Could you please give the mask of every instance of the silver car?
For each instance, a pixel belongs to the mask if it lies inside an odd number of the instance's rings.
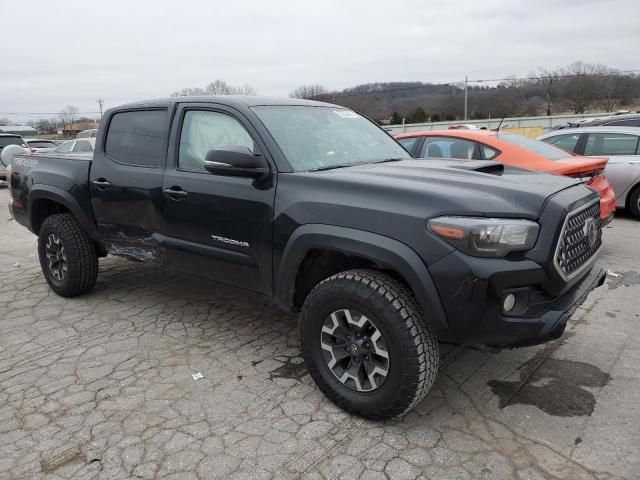
[[[636,218],[640,220],[640,127],[616,127],[594,126],[586,127],[557,130],[538,137],[538,139],[579,155],[598,157],[608,157],[609,161],[605,169],[605,173],[616,194],[616,208],[627,208]]]

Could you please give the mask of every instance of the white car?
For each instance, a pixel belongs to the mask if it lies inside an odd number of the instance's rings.
[[[620,127],[593,126],[556,130],[541,136],[538,139],[579,155],[597,157],[608,157],[609,160],[605,169],[605,174],[616,194],[616,208],[627,208],[636,218],[640,219],[640,127]]]
[[[54,150],[58,145],[52,140],[33,138],[26,138],[25,142],[28,148],[33,152],[45,152]]]
[[[6,180],[6,168],[8,165],[4,163],[1,154],[2,150],[6,147],[11,145],[15,145],[19,146],[23,148],[28,148],[24,140],[20,135],[0,133],[0,180]]]
[[[94,151],[95,143],[96,138],[82,138],[78,139],[70,140],[64,142],[51,151],[53,152],[58,153],[70,154],[87,153],[91,153]]]

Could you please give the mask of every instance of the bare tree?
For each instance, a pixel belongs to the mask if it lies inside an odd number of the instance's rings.
[[[569,102],[576,114],[583,114],[598,98],[596,75],[605,73],[606,67],[599,65],[590,64],[579,61],[571,64],[563,71],[563,88],[564,95]]]
[[[257,89],[248,84],[238,87],[230,85],[224,81],[218,79],[208,84],[205,88],[196,87],[192,88],[184,88],[171,94],[172,97],[185,96],[221,95],[257,95]]]
[[[546,96],[546,115],[550,117],[552,109],[552,102],[553,94],[557,86],[560,73],[560,69],[558,68],[548,70],[539,66],[537,73],[530,74],[530,77],[534,78],[536,83],[544,89]]]
[[[236,94],[240,95],[253,96],[257,95],[258,92],[256,88],[249,84],[245,83],[244,85],[240,87],[236,87]]]
[[[327,88],[318,84],[313,85],[307,85],[301,86],[291,92],[289,96],[292,98],[313,99],[328,95],[330,93]]]
[[[0,126],[6,126],[11,125],[11,120],[5,117],[0,119]]]
[[[193,87],[188,87],[182,89],[178,91],[173,92],[171,95],[172,97],[187,96],[201,96],[206,94],[204,89],[203,89],[199,87],[191,88]]]
[[[235,94],[236,89],[232,86],[221,80],[218,79],[206,86],[204,90],[206,95],[230,95]]]
[[[70,105],[67,105],[59,114],[60,120],[61,118],[63,129],[66,124],[71,128],[72,128],[76,117],[79,111],[78,107]]]

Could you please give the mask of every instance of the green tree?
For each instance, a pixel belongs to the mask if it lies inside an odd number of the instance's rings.
[[[422,107],[418,106],[412,113],[409,118],[410,118],[410,123],[421,123],[426,122],[428,118],[426,113]]]
[[[391,118],[390,124],[393,125],[401,124],[402,122],[402,118],[398,113],[397,111],[394,111]]]

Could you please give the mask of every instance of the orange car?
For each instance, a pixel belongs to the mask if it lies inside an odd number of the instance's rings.
[[[452,158],[486,160],[494,160],[501,163],[527,169],[579,178],[600,194],[601,218],[604,224],[612,220],[615,209],[615,195],[613,189],[602,172],[608,162],[607,158],[589,158],[573,154],[549,144],[513,133],[484,130],[437,130],[432,131],[414,132],[395,135],[396,139],[416,158]]]

